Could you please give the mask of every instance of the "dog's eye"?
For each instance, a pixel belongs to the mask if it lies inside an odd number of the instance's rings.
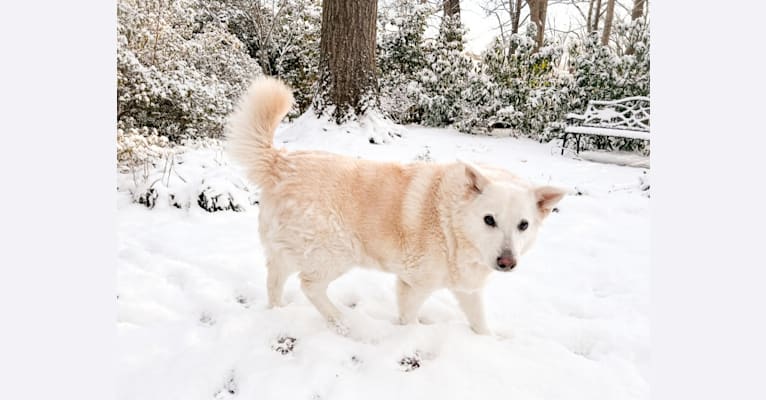
[[[494,227],[496,226],[496,222],[493,216],[491,215],[486,215],[484,218],[484,220],[485,224],[489,226]]]
[[[518,228],[520,231],[524,231],[528,228],[528,224],[529,225],[527,220],[521,220],[521,221],[518,226]]]

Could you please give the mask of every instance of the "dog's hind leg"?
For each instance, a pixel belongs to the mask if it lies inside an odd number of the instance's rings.
[[[457,299],[460,306],[466,316],[473,331],[482,335],[491,335],[492,333],[487,325],[484,308],[483,297],[482,291],[464,292],[452,290],[453,293]]]
[[[327,295],[327,288],[332,281],[340,275],[340,273],[331,275],[312,272],[303,271],[299,274],[301,281],[301,289],[315,307],[325,319],[336,327],[339,333],[344,335],[348,334],[348,328],[343,324],[341,311],[331,302]]]
[[[428,297],[431,293],[431,290],[414,287],[405,282],[401,279],[397,279],[397,299],[399,311],[399,320],[401,324],[409,324],[416,321],[420,309]]]
[[[285,267],[284,264],[270,257],[267,262],[267,285],[269,308],[280,307],[284,305],[283,300],[283,291],[284,285],[288,277],[294,272]]]

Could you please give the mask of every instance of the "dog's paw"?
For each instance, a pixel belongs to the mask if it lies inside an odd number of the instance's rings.
[[[435,323],[435,321],[434,320],[427,317],[420,317],[417,319],[420,324],[427,325],[431,325]]]
[[[338,318],[339,319],[333,319],[328,321],[329,327],[334,330],[340,335],[346,337],[350,335],[351,331],[349,327],[342,319]]]
[[[404,316],[400,315],[396,320],[395,322],[396,324],[405,326],[408,325],[416,325],[423,322],[421,319],[416,316]]]
[[[495,336],[495,335],[492,331],[492,330],[485,326],[471,326],[472,331],[479,335],[488,336]]]
[[[493,337],[499,341],[501,341],[512,340],[513,336],[513,334],[512,330],[506,329],[498,329],[494,332]]]
[[[267,305],[268,309],[282,308],[287,304],[283,301],[280,301],[276,302],[269,302],[268,307]]]

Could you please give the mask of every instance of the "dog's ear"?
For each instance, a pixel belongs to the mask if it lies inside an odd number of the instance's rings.
[[[487,185],[491,182],[482,174],[478,167],[470,163],[465,161],[461,161],[465,168],[465,172],[467,180],[468,187],[477,194],[482,192]]]
[[[537,201],[537,207],[543,218],[544,217],[548,216],[554,207],[567,193],[567,191],[563,189],[551,186],[541,186],[534,189],[535,196]]]

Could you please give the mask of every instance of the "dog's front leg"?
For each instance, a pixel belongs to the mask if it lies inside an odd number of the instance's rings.
[[[411,286],[401,279],[397,279],[397,298],[399,310],[399,319],[400,323],[405,325],[416,321],[417,319],[418,313],[421,307],[430,294],[431,290]]]
[[[492,335],[492,331],[488,328],[485,315],[483,297],[483,292],[479,290],[472,292],[465,292],[453,290],[453,293],[457,299],[460,306],[466,316],[473,331],[482,335]]]

